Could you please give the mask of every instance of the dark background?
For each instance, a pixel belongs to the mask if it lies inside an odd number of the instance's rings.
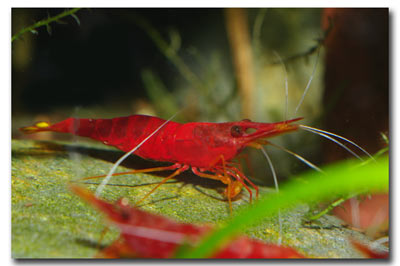
[[[70,116],[106,118],[147,112],[167,119],[171,113],[187,105],[191,106],[178,120],[183,122],[194,121],[208,121],[212,122],[240,120],[241,99],[238,95],[230,45],[227,36],[224,9],[197,9],[175,8],[141,9],[81,9],[76,14],[79,24],[71,15],[62,19],[65,24],[51,23],[51,29],[37,28],[38,34],[26,33],[12,43],[12,138],[26,138],[17,129],[39,120],[58,121]],[[389,18],[388,9],[268,9],[265,14],[259,41],[261,49],[253,58],[260,68],[271,66],[273,60],[263,60],[275,50],[283,59],[298,55],[301,63],[293,65],[287,61],[288,75],[294,75],[303,66],[312,67],[313,59],[308,56],[300,56],[317,44],[316,40],[329,26],[329,19],[333,20],[333,28],[324,42],[320,65],[322,80],[319,87],[322,97],[313,101],[322,107],[317,116],[306,117],[311,125],[340,134],[353,140],[373,154],[386,145],[381,136],[381,132],[388,134],[389,122]],[[291,148],[305,156],[316,164],[338,160],[351,156],[337,145],[314,139],[288,139],[285,143]],[[201,92],[183,76],[172,60],[166,57],[146,30],[138,25],[137,18],[147,21],[168,44],[177,46],[177,53],[183,62],[208,85],[206,92]],[[38,21],[62,13],[64,9],[27,9],[13,8],[12,13],[12,35],[21,29]],[[143,70],[150,70],[164,86],[163,94],[154,98],[144,82]],[[246,9],[250,35],[262,9]],[[282,120],[282,115],[270,116],[266,114],[264,122],[271,120]],[[60,138],[59,135],[32,136],[34,138]],[[299,168],[300,163],[291,163],[286,168]],[[309,74],[299,73],[304,82],[309,78]],[[174,107],[167,112],[163,104]],[[277,76],[278,82],[283,83],[282,78]]]
[[[167,30],[173,27],[177,28],[184,39],[182,46],[182,58],[190,57],[186,51],[192,43],[196,43],[200,39],[198,35],[208,39],[215,46],[228,46],[225,36],[220,34],[224,31],[223,15],[221,9],[166,9],[86,9],[78,11],[77,15],[80,21],[80,27],[72,17],[65,18],[67,25],[52,24],[52,32],[50,36],[44,27],[40,28],[38,36],[33,36],[31,56],[27,67],[22,70],[14,66],[12,74],[13,88],[13,114],[23,110],[31,112],[47,112],[61,106],[100,104],[110,100],[114,96],[116,101],[126,99],[126,97],[146,97],[139,72],[146,67],[153,68],[166,83],[171,83],[179,74],[170,62],[157,49],[154,43],[143,30],[139,28],[131,17],[139,14],[144,17],[168,39]],[[13,30],[20,24],[21,17],[32,22],[63,12],[63,9],[13,9]],[[225,51],[227,56],[230,51]]]
[[[194,9],[178,8],[144,9],[82,9],[75,14],[80,19],[80,25],[70,16],[62,19],[66,24],[51,23],[51,35],[42,27],[38,29],[38,34],[25,33],[20,40],[15,41],[12,48],[13,64],[12,72],[13,92],[13,115],[23,112],[48,112],[64,106],[89,105],[94,104],[99,105],[111,101],[124,101],[128,98],[147,97],[140,74],[144,68],[150,68],[156,72],[169,90],[174,90],[173,85],[176,80],[182,78],[176,68],[159,50],[152,39],[135,23],[135,18],[139,16],[149,22],[156,29],[166,41],[170,42],[170,32],[175,31],[179,33],[181,41],[179,55],[189,65],[193,68],[193,72],[199,71],[199,67],[191,63],[197,60],[192,50],[197,49],[207,61],[207,53],[217,50],[225,68],[233,75],[229,44],[227,38],[223,9],[208,9],[204,8]],[[296,44],[296,39],[301,38],[293,25],[302,22],[302,28],[314,30],[317,37],[320,21],[320,9],[297,9],[277,10],[269,9],[264,24],[278,24],[277,27],[264,27],[261,41],[263,50],[276,50],[284,57],[302,51]],[[61,13],[64,9],[12,9],[12,30],[13,34],[23,27],[45,18]],[[253,25],[258,9],[247,9],[249,25]],[[16,64],[20,56],[26,56],[23,64]]]

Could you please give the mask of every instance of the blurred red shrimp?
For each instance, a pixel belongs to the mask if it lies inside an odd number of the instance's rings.
[[[140,209],[129,206],[126,200],[122,199],[114,204],[109,203],[97,197],[89,191],[78,186],[74,185],[70,185],[70,189],[79,196],[106,216],[110,222],[120,230],[120,237],[110,245],[98,253],[96,257],[105,258],[173,258],[181,246],[186,245],[192,247],[201,241],[202,238],[212,231],[212,227],[204,225],[202,226],[177,222],[159,215],[149,213]],[[241,235],[237,237],[216,251],[210,258],[303,258],[305,257],[293,248],[270,244]]]

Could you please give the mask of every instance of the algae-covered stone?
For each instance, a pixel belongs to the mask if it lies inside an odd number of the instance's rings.
[[[103,216],[67,189],[68,182],[77,182],[94,192],[102,179],[81,180],[85,177],[107,174],[113,163],[124,153],[101,144],[12,140],[12,258],[91,258],[103,247],[109,244],[118,237],[118,231],[112,227],[105,231],[107,225]],[[218,225],[227,221],[230,216],[228,202],[223,200],[222,193],[224,185],[216,181],[203,179],[194,175],[187,172],[161,186],[142,203],[140,207],[150,212],[158,213],[182,222]],[[352,238],[369,240],[358,232],[342,227],[340,221],[327,215],[320,219],[320,226],[304,226],[303,219],[309,207],[301,205],[290,212],[282,213],[282,244],[294,247],[307,256],[334,258],[357,258],[362,256],[351,245],[348,240]],[[169,173],[161,172],[156,175],[134,174],[113,177],[102,193],[102,198],[112,202],[124,196],[133,204],[139,200]],[[252,237],[275,243],[279,237],[279,225],[277,217],[270,217],[243,232]],[[124,172],[136,169],[159,166],[160,163],[146,161],[134,155],[117,168],[117,172]],[[239,200],[233,202],[233,213],[240,208],[245,208],[250,203],[245,189]],[[274,192],[266,188],[260,188],[261,194]]]

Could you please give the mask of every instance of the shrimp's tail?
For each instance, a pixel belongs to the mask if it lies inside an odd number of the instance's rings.
[[[34,126],[29,126],[20,128],[21,131],[26,134],[31,134],[43,131],[51,131],[51,124],[47,122],[39,122],[33,125]]]
[[[23,127],[19,129],[26,134],[31,134],[39,132],[48,131],[58,132],[65,133],[70,133],[75,135],[92,137],[93,129],[95,123],[94,119],[85,119],[69,118],[54,124],[47,122],[36,122],[33,126]]]

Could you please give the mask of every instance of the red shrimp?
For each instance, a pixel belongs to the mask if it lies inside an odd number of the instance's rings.
[[[169,170],[176,170],[173,174],[165,178],[140,201],[142,201],[158,187],[169,179],[189,169],[195,174],[201,177],[218,180],[227,185],[225,194],[228,199],[231,211],[231,200],[238,195],[244,186],[248,192],[252,201],[252,192],[246,183],[254,188],[258,198],[258,187],[254,184],[237,168],[232,160],[247,146],[262,148],[261,144],[267,144],[263,139],[296,130],[301,126],[292,123],[303,118],[298,118],[275,123],[263,123],[253,122],[248,119],[236,122],[215,123],[195,122],[182,124],[177,122],[169,121],[133,153],[143,158],[158,161],[175,163],[173,165],[132,171],[125,173],[149,172]],[[130,116],[108,119],[86,119],[70,118],[55,124],[50,124],[46,122],[39,122],[32,126],[20,128],[25,133],[33,133],[45,131],[63,132],[91,138],[102,142],[107,145],[114,146],[123,151],[128,152],[134,148],[166,121],[160,118],[143,115],[134,115]],[[126,174],[124,173],[117,173],[112,175]]]
[[[114,204],[109,203],[97,197],[89,191],[78,186],[74,185],[70,185],[70,189],[106,216],[110,222],[120,230],[120,237],[109,246],[100,251],[97,257],[104,258],[131,258],[135,257],[148,258],[173,258],[176,253],[182,245],[195,246],[209,233],[214,229],[211,226],[180,223],[165,217],[147,212],[134,207],[130,207],[123,198]],[[293,248],[267,243],[240,235],[233,239],[228,243],[218,249],[211,257],[216,258],[302,258],[305,257]]]

